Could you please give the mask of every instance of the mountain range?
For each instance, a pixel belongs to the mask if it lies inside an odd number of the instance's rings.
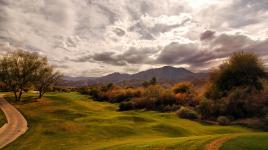
[[[102,84],[113,83],[121,85],[140,85],[145,81],[147,81],[154,77],[158,80],[156,81],[163,84],[173,84],[177,82],[189,80],[191,81],[194,80],[202,79],[207,77],[207,73],[194,73],[184,68],[178,68],[170,66],[163,66],[165,67],[151,69],[143,71],[133,74],[120,73],[116,72],[105,76],[99,77],[71,77],[65,76],[63,79],[63,84],[65,85],[80,86],[84,86],[98,84]]]

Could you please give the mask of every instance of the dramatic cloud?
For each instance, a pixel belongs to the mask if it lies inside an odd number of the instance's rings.
[[[184,64],[188,65],[192,69],[198,68],[201,66],[205,66],[207,65],[214,66],[213,63],[218,60],[222,60],[226,58],[235,52],[239,51],[254,52],[260,56],[267,56],[268,54],[267,47],[268,49],[268,39],[260,41],[261,40],[253,40],[248,37],[244,35],[237,34],[235,35],[221,34],[214,37],[214,39],[208,42],[206,47],[198,46],[197,44],[189,43],[191,44],[172,43],[166,46],[161,52],[156,62],[154,63],[167,64],[175,65],[178,64]],[[205,32],[200,35],[204,35]]]
[[[166,65],[170,65],[187,67],[196,71],[206,70],[216,66],[232,53],[241,50],[255,52],[264,58],[265,63],[268,63],[268,0],[204,0],[200,1],[192,0],[165,0],[161,1],[151,0],[51,0],[22,0],[18,1],[0,0],[0,56],[8,51],[18,48],[37,52],[47,57],[52,64],[65,74],[76,76],[97,76],[114,72],[133,72],[155,67]]]
[[[128,50],[120,54],[116,54],[115,52],[109,52],[97,53],[76,59],[73,61],[80,62],[93,62],[95,61],[100,62],[106,64],[110,64],[118,66],[124,66],[132,64],[146,64],[151,62],[152,63],[153,62],[153,58],[149,58],[151,57],[158,51],[152,48],[145,48],[137,49],[134,47],[130,47]]]
[[[206,40],[210,40],[214,38],[215,32],[216,31],[207,30],[200,35],[200,40],[202,41]]]

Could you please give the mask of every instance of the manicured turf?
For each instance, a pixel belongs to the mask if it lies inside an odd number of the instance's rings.
[[[223,126],[207,125],[192,121],[180,119],[173,113],[162,113],[150,111],[133,111],[121,112],[117,111],[118,105],[102,102],[96,102],[91,100],[86,96],[81,95],[77,93],[63,93],[57,94],[49,93],[42,100],[28,101],[33,98],[34,94],[28,94],[22,99],[26,100],[20,104],[15,105],[24,115],[28,121],[30,127],[27,133],[4,149],[7,150],[44,150],[51,149],[55,150],[62,149],[88,150],[99,149],[107,149],[105,150],[118,149],[126,150],[129,149],[135,149],[139,150],[146,149],[184,149],[191,150],[202,149],[205,144],[218,137],[225,135],[237,133],[250,133],[254,132],[253,130],[236,126]]]
[[[220,150],[268,150],[268,135],[267,133],[263,133],[261,134],[255,134],[243,135],[238,137],[223,144]]]

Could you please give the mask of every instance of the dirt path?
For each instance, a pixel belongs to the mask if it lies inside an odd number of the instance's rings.
[[[3,97],[3,95],[0,95],[0,108],[4,113],[7,120],[7,123],[3,126],[0,129],[0,149],[4,147],[15,140],[20,136],[26,132],[28,128],[27,126],[27,122],[26,120],[20,112],[13,106],[6,101]]]
[[[213,141],[209,143],[205,146],[205,150],[219,150],[219,149],[222,145],[224,143],[236,137],[234,136],[227,136],[223,137],[216,139]]]

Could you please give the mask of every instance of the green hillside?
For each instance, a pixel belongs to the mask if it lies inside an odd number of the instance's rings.
[[[121,112],[117,111],[118,105],[104,102],[96,102],[91,100],[86,96],[81,95],[77,93],[64,93],[56,94],[50,93],[41,100],[31,101],[33,98],[31,94],[28,94],[23,97],[24,102],[15,106],[24,114],[30,127],[27,133],[5,148],[5,150],[46,150],[51,149],[55,150],[62,149],[88,150],[97,149],[120,149],[124,150],[129,149],[186,149],[203,149],[206,144],[216,138],[230,134],[252,133],[257,131],[247,128],[236,126],[224,126],[208,125],[188,120],[180,119],[173,113],[162,113],[150,111],[131,111]],[[228,143],[224,146],[224,150],[237,143],[250,140],[245,138]],[[256,141],[261,142],[257,139],[263,137],[256,137]],[[7,97],[11,102],[12,100],[8,95]]]
[[[234,139],[223,144],[220,150],[268,150],[268,134],[266,133],[258,133],[260,134],[253,133],[255,134],[242,135]]]

